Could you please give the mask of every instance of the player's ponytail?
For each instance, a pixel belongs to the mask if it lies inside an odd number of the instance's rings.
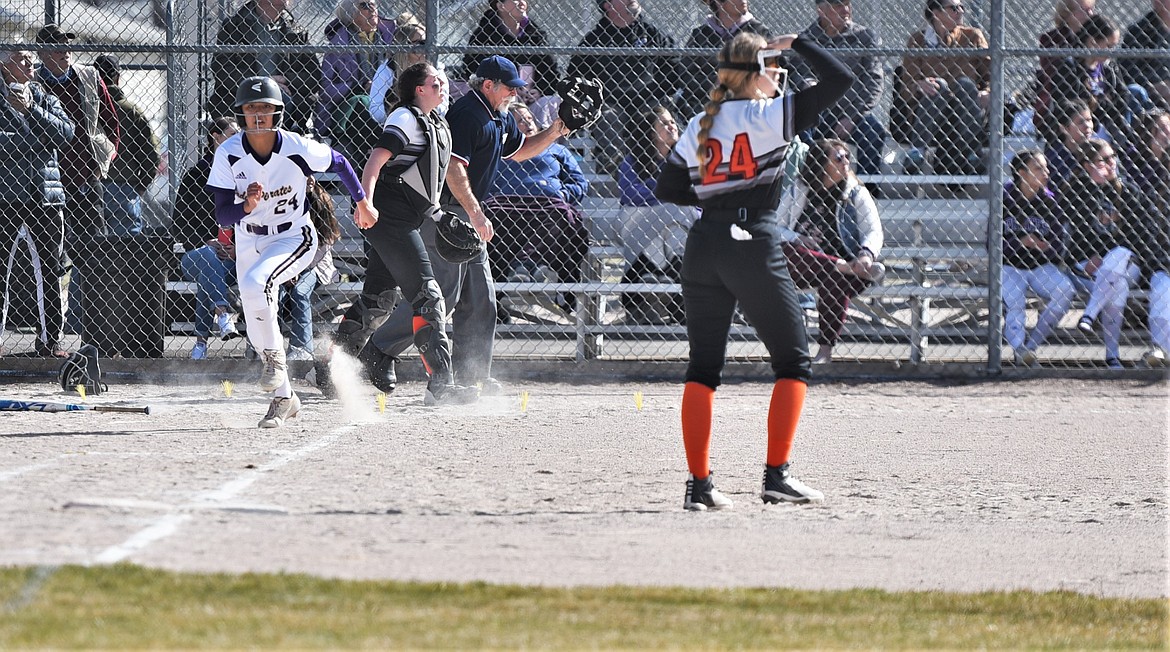
[[[697,156],[699,166],[700,178],[704,178],[706,175],[709,150],[707,144],[709,133],[715,118],[721,110],[722,102],[731,96],[731,90],[721,82],[710,91],[709,99],[704,108],[704,113],[699,122],[700,129],[697,137],[698,141]]]
[[[336,215],[335,203],[329,193],[312,177],[308,177],[306,181],[306,200],[309,204],[309,214],[323,245],[331,245],[339,239],[341,234]]]

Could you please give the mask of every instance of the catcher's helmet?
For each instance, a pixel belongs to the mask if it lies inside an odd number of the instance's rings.
[[[80,385],[85,387],[87,392],[96,395],[100,394],[109,388],[101,380],[101,373],[98,359],[99,355],[96,347],[91,344],[87,344],[69,356],[62,365],[58,374],[59,383],[64,391],[76,391],[76,387]]]
[[[233,106],[237,122],[247,130],[246,121],[242,109],[246,104],[255,103],[261,103],[273,106],[273,122],[271,131],[280,128],[283,115],[284,103],[280,88],[274,80],[269,77],[255,76],[246,79],[241,83],[237,90]]]
[[[483,242],[472,226],[451,212],[444,212],[443,216],[436,224],[437,237],[435,239],[435,247],[437,252],[445,261],[456,264],[469,262],[479,255],[483,249]]]

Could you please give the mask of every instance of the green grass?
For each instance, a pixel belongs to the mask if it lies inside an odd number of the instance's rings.
[[[1149,649],[1166,647],[1168,606],[1164,600],[1101,599],[1068,592],[1034,593],[890,593],[876,590],[802,591],[783,589],[739,589],[717,590],[624,587],[553,589],[512,586],[329,580],[299,575],[178,574],[123,564],[110,567],[0,568],[0,648],[563,648],[980,648]]]

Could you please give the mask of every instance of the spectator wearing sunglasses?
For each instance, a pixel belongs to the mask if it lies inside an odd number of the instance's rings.
[[[876,174],[880,172],[882,150],[887,134],[881,123],[873,114],[881,99],[883,80],[882,65],[874,55],[841,55],[841,60],[849,66],[857,81],[843,99],[824,113],[814,133],[817,138],[835,138],[852,143],[857,149],[857,170],[862,174]],[[853,22],[852,0],[816,0],[817,19],[802,33],[825,48],[879,48],[882,44],[880,36],[870,28]],[[794,60],[796,75],[801,78],[814,77],[803,59],[798,58]]]
[[[926,154],[931,145],[939,149],[935,165],[936,173],[975,174],[982,171],[982,158],[979,149],[986,136],[986,108],[989,96],[990,76],[990,57],[985,55],[951,57],[911,54],[903,58],[902,98],[913,116],[910,138],[911,147],[903,167],[910,174],[924,171]],[[966,9],[961,0],[927,0],[924,11],[925,27],[911,35],[906,45],[908,49],[935,51],[942,48],[988,49],[989,43],[981,30],[962,24]]]
[[[812,363],[821,364],[831,362],[833,349],[841,334],[850,300],[879,280],[884,273],[884,266],[877,261],[883,242],[882,226],[875,202],[865,186],[858,181],[850,165],[850,154],[846,142],[836,139],[816,140],[810,147],[799,179],[782,196],[777,210],[785,241],[783,248],[793,280],[799,288],[816,288],[819,319],[818,352]]]
[[[384,57],[380,50],[363,52],[329,52],[324,55],[322,65],[321,95],[315,119],[315,127],[318,135],[336,138],[332,128],[341,113],[345,112],[351,102],[364,100],[367,105],[374,74]],[[331,46],[344,46],[357,45],[384,46],[392,43],[396,27],[392,20],[381,18],[376,0],[339,0],[334,10],[335,18],[324,29],[325,38]]]
[[[1124,310],[1130,289],[1140,280],[1143,260],[1151,260],[1146,242],[1150,235],[1147,230],[1150,219],[1148,203],[1139,190],[1119,176],[1117,152],[1113,145],[1103,139],[1091,138],[1081,146],[1078,155],[1080,168],[1059,191],[1060,210],[1067,221],[1070,235],[1066,258],[1074,285],[1090,297],[1077,327],[1089,334],[1099,330],[1104,341],[1106,364],[1112,368],[1120,368],[1120,339]]]

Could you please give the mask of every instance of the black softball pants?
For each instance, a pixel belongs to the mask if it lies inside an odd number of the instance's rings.
[[[721,382],[730,327],[737,302],[769,352],[774,378],[807,381],[811,378],[811,365],[802,311],[781,245],[781,236],[773,214],[767,214],[770,218],[735,224],[735,238],[732,223],[702,218],[692,226],[686,243],[681,276],[690,354],[686,380],[717,388]]]

